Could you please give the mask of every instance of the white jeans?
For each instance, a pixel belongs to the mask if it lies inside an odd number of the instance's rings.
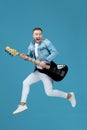
[[[44,86],[45,92],[48,96],[52,96],[64,98],[67,98],[67,93],[64,92],[59,90],[54,90],[53,87],[53,81],[48,75],[41,73],[37,71],[36,71],[32,73],[23,81],[23,86],[22,93],[21,102],[25,102],[25,104],[30,90],[30,85],[37,82],[41,80],[42,81]]]

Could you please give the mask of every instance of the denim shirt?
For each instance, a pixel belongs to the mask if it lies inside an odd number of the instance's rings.
[[[54,59],[57,55],[58,53],[56,49],[48,39],[43,39],[39,45],[38,48],[38,55],[37,60],[44,61],[48,63]],[[27,55],[32,58],[35,58],[36,60],[35,55],[35,43],[33,40],[33,43],[32,41],[28,47],[28,50]]]

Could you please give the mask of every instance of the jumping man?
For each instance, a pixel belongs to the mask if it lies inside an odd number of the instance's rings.
[[[49,63],[54,60],[54,59],[58,54],[57,50],[56,49],[51,42],[47,39],[43,39],[43,30],[40,28],[34,28],[33,31],[33,40],[28,47],[28,51],[27,56],[32,57],[30,58],[35,58],[35,59],[40,61],[40,66],[36,65],[35,68],[34,72],[33,72],[28,76],[26,78],[23,82],[22,94],[20,103],[18,107],[13,113],[13,114],[17,114],[24,111],[24,110],[28,109],[27,105],[26,104],[27,98],[30,91],[30,86],[34,83],[39,82],[37,81],[42,81],[46,95],[49,96],[64,98],[66,99],[71,103],[72,107],[75,107],[76,106],[76,102],[75,95],[73,92],[65,92],[58,90],[54,90],[53,87],[53,79],[46,74],[40,72],[39,69],[43,70],[43,68],[45,68],[47,63]],[[24,59],[26,59],[26,55],[25,54],[21,54],[20,57]]]

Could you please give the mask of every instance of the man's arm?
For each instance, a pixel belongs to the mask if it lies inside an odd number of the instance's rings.
[[[58,54],[58,52],[51,42],[47,39],[45,43],[49,52],[50,52],[49,56],[45,58],[47,59],[44,59],[48,62],[52,61]]]

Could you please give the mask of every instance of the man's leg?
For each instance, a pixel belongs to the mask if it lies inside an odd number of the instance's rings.
[[[22,102],[26,103],[27,98],[30,91],[30,86],[35,83],[39,81],[40,79],[38,76],[38,72],[36,70],[35,72],[30,74],[23,82],[23,87],[22,91],[21,104]]]
[[[18,107],[13,113],[13,114],[17,114],[27,109],[26,102],[30,89],[30,85],[34,83],[39,81],[40,79],[38,76],[38,74],[36,70],[35,72],[31,73],[23,82],[23,86],[21,100],[20,105]]]
[[[48,75],[42,74],[41,73],[39,74],[42,81],[44,85],[45,93],[49,96],[59,97],[68,99],[72,105],[72,107],[75,107],[76,103],[76,101],[75,96],[73,92],[68,93],[58,90],[54,90],[53,87],[53,81]]]

